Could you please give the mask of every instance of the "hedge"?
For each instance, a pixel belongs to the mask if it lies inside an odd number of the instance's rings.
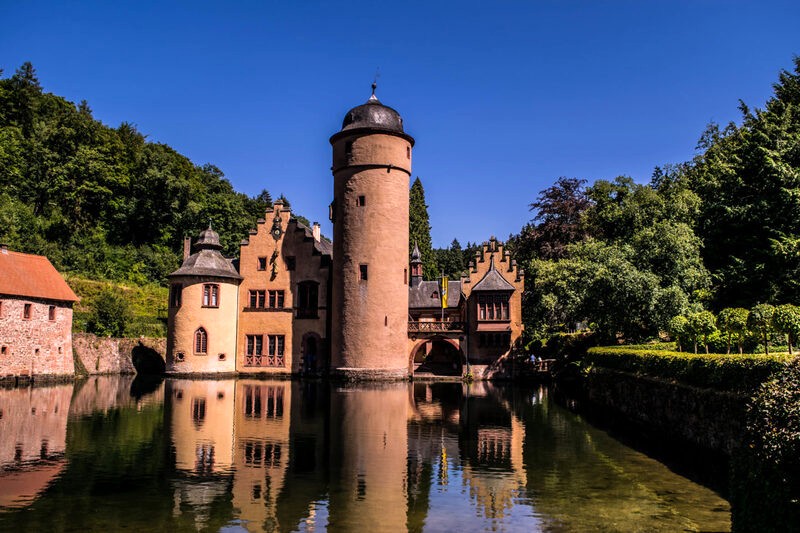
[[[761,384],[769,380],[775,374],[784,369],[792,358],[788,354],[768,355],[770,356],[748,354],[742,355],[696,354],[639,347],[612,346],[590,348],[584,360],[584,368],[589,369],[594,366],[676,381],[684,384],[727,391],[742,392],[755,392]]]

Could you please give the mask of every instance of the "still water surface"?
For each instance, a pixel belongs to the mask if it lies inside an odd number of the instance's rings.
[[[670,471],[665,465],[624,445],[551,400],[548,388],[514,388],[480,383],[469,386],[453,383],[342,387],[318,382],[239,380],[172,380],[144,383],[124,377],[100,377],[73,384],[0,390],[0,531],[489,531],[730,531],[729,503],[712,491]]]

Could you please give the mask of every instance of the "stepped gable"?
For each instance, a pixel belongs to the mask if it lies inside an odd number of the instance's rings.
[[[42,256],[9,251],[4,247],[0,253],[0,294],[6,295],[69,302],[76,302],[80,300],[46,257]]]

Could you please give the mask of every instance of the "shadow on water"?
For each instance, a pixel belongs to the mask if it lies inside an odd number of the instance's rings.
[[[604,431],[622,444],[638,451],[662,463],[673,472],[694,482],[712,489],[726,499],[729,497],[729,459],[724,453],[712,451],[684,441],[677,440],[674,436],[655,431],[643,424],[635,424],[623,416],[594,405],[570,391],[561,390],[558,386],[552,386],[552,399],[558,405],[582,417],[594,427]]]
[[[138,374],[131,383],[130,388],[130,396],[138,400],[145,396],[156,392],[164,381],[163,377],[156,375],[146,375]]]
[[[140,341],[138,345],[132,349],[132,361],[133,365],[136,370],[138,375],[160,375],[165,373],[165,362],[161,355],[155,350],[146,346]]]

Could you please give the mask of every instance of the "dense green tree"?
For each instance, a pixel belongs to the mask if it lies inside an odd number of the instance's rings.
[[[430,232],[431,230],[423,185],[419,177],[417,177],[410,188],[409,199],[409,258],[415,245],[419,247],[423,265],[423,276],[427,279],[435,279],[442,274],[437,269],[436,261],[434,257]]]
[[[520,234],[511,240],[515,255],[521,259],[556,259],[564,257],[567,245],[581,241],[586,237],[586,232],[582,219],[585,212],[590,206],[590,201],[587,197],[585,189],[586,180],[574,178],[559,177],[555,184],[541,191],[536,201],[530,204],[530,209],[535,212],[533,220],[524,226]]]
[[[132,313],[127,299],[122,295],[118,293],[118,289],[106,288],[95,298],[93,308],[87,321],[87,328],[90,332],[100,336],[111,337],[121,337],[125,334],[126,326],[132,318]]]
[[[794,72],[782,71],[774,88],[774,95],[762,110],[753,111],[741,104],[743,119],[741,126],[731,124],[723,128],[711,124],[699,141],[700,153],[688,168],[688,179],[701,200],[697,229],[704,244],[703,253],[705,264],[715,278],[715,301],[718,306],[740,305],[749,307],[760,301],[800,301],[800,164],[800,56],[795,61]]]
[[[727,337],[727,353],[730,353],[732,338],[735,334],[737,342],[739,353],[743,353],[743,344],[745,336],[747,332],[747,321],[749,310],[742,308],[726,308],[721,310],[717,318],[717,326]]]
[[[769,355],[769,335],[773,330],[773,317],[776,309],[771,305],[767,304],[757,304],[749,312],[747,320],[747,326],[753,333],[758,334],[763,341],[765,349],[765,353]]]
[[[454,239],[448,248],[441,249],[441,248],[433,250],[436,263],[436,271],[442,273],[450,279],[458,279],[465,269],[463,255],[463,251],[458,240]]]
[[[254,198],[236,192],[220,170],[212,165],[198,166],[166,145],[151,143],[130,123],[124,122],[116,128],[107,127],[93,118],[90,106],[85,101],[75,105],[62,98],[43,91],[32,66],[26,62],[12,77],[0,79],[0,239],[19,251],[47,255],[57,268],[97,278],[139,283],[151,281],[163,283],[165,275],[178,266],[182,237],[196,234],[211,221],[219,233],[227,254],[237,254],[239,241],[272,202],[267,190]]]

